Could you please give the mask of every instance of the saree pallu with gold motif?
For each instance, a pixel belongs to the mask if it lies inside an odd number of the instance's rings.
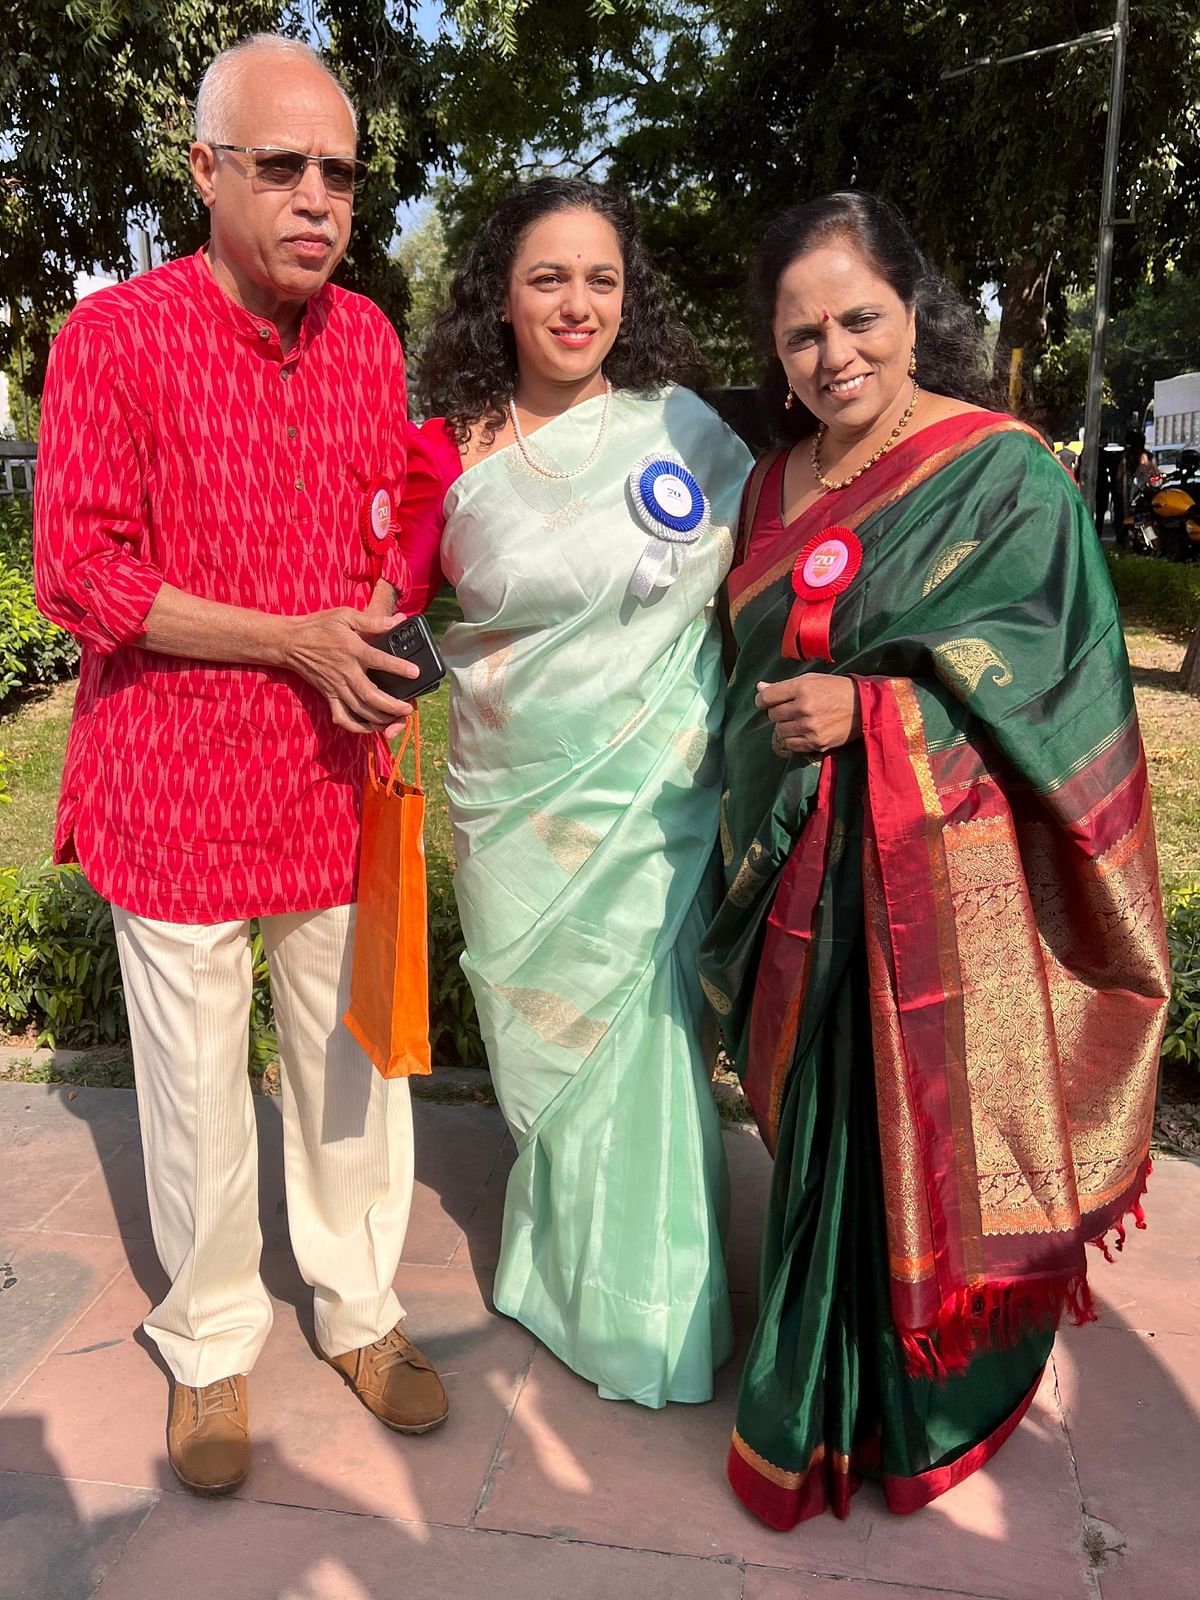
[[[926,428],[785,528],[781,518],[783,457],[757,469],[756,509],[728,587],[736,654],[726,734],[727,784],[721,807],[727,893],[702,948],[702,976],[775,1163],[762,1267],[760,1315],[746,1369],[728,1471],[737,1494],[767,1522],[782,1529],[829,1506],[843,1516],[862,1476],[881,1477],[892,1510],[914,1510],[986,1462],[1017,1424],[1035,1393],[1061,1314],[1090,1318],[1084,1246],[1142,1220],[1157,1061],[1169,983],[1146,772],[1120,624],[1099,545],[1079,495],[1043,444],[1010,418],[974,412]],[[754,703],[755,686],[807,669],[855,677],[864,737],[817,763],[787,753]],[[825,596],[820,581],[833,569],[850,573]]]

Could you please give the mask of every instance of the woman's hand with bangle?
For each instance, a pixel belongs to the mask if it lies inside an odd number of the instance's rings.
[[[798,754],[823,754],[861,737],[861,723],[856,686],[853,679],[816,673],[806,673],[794,678],[775,683],[760,682],[757,686],[756,705],[765,710],[787,749]]]

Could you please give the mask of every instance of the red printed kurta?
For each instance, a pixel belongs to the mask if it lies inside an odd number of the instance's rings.
[[[81,640],[84,657],[59,806],[55,859],[77,860],[101,895],[136,914],[192,924],[333,906],[353,900],[366,741],[334,726],[325,697],[292,672],[155,654],[138,647],[148,612],[162,581],[197,596],[263,612],[296,615],[342,605],[366,608],[375,576],[360,533],[360,514],[371,483],[382,478],[398,499],[405,477],[405,384],[402,346],[386,317],[371,302],[329,284],[308,304],[297,349],[285,358],[274,327],[237,306],[218,288],[201,252],[100,292],[78,305],[53,346],[43,405],[35,506],[35,572],[39,606]],[[382,575],[403,589],[406,568],[395,546],[383,558]]]

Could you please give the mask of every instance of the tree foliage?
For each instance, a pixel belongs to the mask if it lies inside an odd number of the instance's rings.
[[[363,152],[373,168],[342,279],[371,293],[403,324],[408,291],[393,240],[396,202],[422,194],[438,173],[452,176],[439,199],[450,254],[510,180],[544,170],[612,176],[639,196],[648,241],[716,365],[730,379],[752,375],[740,292],[747,258],[766,218],[790,202],[853,184],[889,195],[910,217],[927,252],[968,294],[998,283],[1002,308],[998,361],[1015,345],[1035,356],[1049,324],[1062,323],[1068,289],[1090,287],[1112,52],[1101,44],[943,82],[942,73],[971,57],[1002,56],[1072,38],[1112,23],[1115,0],[867,0],[448,0],[423,38],[414,23],[415,0],[168,0],[27,0],[7,11],[0,43],[0,254],[5,260],[5,298],[28,301],[26,337],[43,350],[50,316],[69,304],[74,271],[95,263],[114,271],[127,259],[127,217],[152,217],[168,252],[193,247],[202,225],[185,169],[190,95],[214,50],[256,28],[281,29],[322,41],[363,112]],[[1118,233],[1116,305],[1168,268],[1200,273],[1200,13],[1176,0],[1134,0],[1121,154],[1119,208],[1137,219]]]
[[[407,301],[402,271],[389,253],[397,200],[423,193],[429,168],[441,155],[433,106],[433,50],[412,27],[411,5],[376,0],[336,0],[306,5],[267,0],[177,0],[155,5],[145,0],[24,0],[6,9],[0,44],[0,258],[4,263],[3,298],[16,308],[11,325],[0,328],[0,360],[20,337],[32,348],[34,385],[44,364],[53,319],[71,306],[77,271],[127,271],[131,219],[151,225],[167,254],[196,248],[207,232],[188,172],[192,101],[202,70],[218,50],[255,31],[276,31],[324,42],[331,62],[360,108],[360,152],[370,164],[372,181],[362,197],[353,247],[340,280],[371,294],[402,323]]]

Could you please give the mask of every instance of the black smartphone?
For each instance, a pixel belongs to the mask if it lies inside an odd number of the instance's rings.
[[[409,701],[436,688],[446,674],[445,666],[424,615],[417,615],[403,620],[388,632],[371,640],[373,647],[399,658],[413,662],[419,669],[419,676],[412,678],[373,669],[368,670],[367,675],[371,682],[385,693],[397,699]]]

